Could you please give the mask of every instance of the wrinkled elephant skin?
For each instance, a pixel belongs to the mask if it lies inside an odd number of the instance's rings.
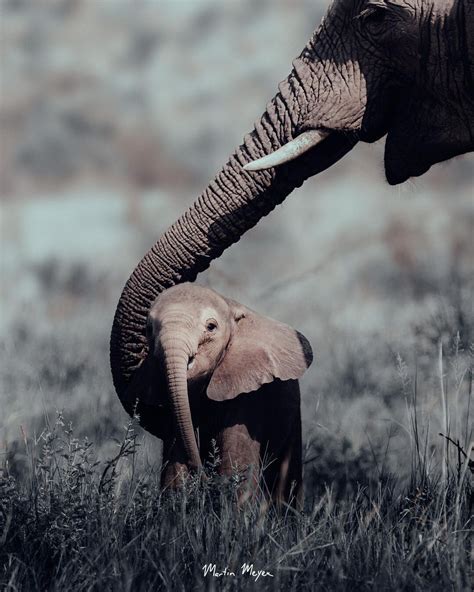
[[[171,286],[193,280],[230,246],[308,178],[328,168],[350,151],[358,141],[372,142],[385,135],[385,172],[389,183],[396,184],[423,173],[436,163],[474,149],[474,2],[468,0],[334,0],[325,18],[293,65],[292,69],[254,128],[197,200],[161,237],[138,264],[123,290],[115,315],[111,338],[111,366],[115,388],[126,410],[131,414],[134,408],[129,395],[134,376],[148,359],[149,345],[146,335],[146,320],[151,305],[159,294]],[[185,444],[194,464],[200,464],[194,443],[189,437]],[[183,432],[190,421],[188,416],[181,417]],[[140,403],[138,411],[144,417],[146,403]],[[179,359],[169,363],[179,367]],[[175,387],[183,393],[184,384]]]

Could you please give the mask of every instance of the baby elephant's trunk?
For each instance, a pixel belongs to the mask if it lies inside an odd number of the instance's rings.
[[[187,367],[189,359],[188,349],[183,341],[173,336],[165,336],[161,340],[164,356],[164,361],[167,385],[174,417],[176,422],[178,437],[184,449],[186,455],[189,468],[194,469],[199,469],[202,465],[195,437],[189,401],[187,385]]]

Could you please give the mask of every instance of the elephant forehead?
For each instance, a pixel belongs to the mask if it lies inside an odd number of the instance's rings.
[[[170,288],[159,295],[150,308],[149,315],[152,320],[160,320],[165,315],[173,315],[178,314],[189,315],[197,319],[206,319],[221,314],[226,315],[228,311],[228,306],[225,299],[211,289],[192,284],[187,283]]]

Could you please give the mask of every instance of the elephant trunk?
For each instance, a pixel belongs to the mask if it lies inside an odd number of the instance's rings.
[[[284,200],[293,189],[300,186],[307,178],[329,167],[353,147],[356,139],[347,134],[334,132],[321,143],[296,159],[277,168],[255,172],[243,170],[244,165],[271,153],[297,137],[304,127],[303,115],[308,111],[308,93],[300,76],[295,68],[288,78],[280,84],[279,91],[268,105],[267,109],[251,133],[244,138],[244,142],[235,152],[221,171],[191,207],[174,223],[140,261],[125,286],[118,304],[112,328],[110,357],[114,384],[120,398],[127,411],[131,412],[127,388],[132,374],[141,364],[147,355],[146,318],[150,306],[160,292],[178,283],[191,281],[228,247],[240,239],[243,234]]]
[[[187,380],[187,367],[189,356],[187,349],[186,344],[172,336],[164,336],[161,340],[163,352],[163,359],[168,391],[173,415],[176,425],[178,437],[185,453],[188,467],[196,469],[202,466],[194,432],[188,395]]]

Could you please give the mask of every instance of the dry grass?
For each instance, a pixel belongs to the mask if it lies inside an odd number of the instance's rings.
[[[226,567],[237,575],[219,578],[220,590],[470,590],[472,507],[473,499],[469,409],[459,417],[447,411],[446,362],[440,350],[438,363],[445,436],[428,434],[429,419],[416,401],[416,391],[409,398],[408,369],[399,358],[398,372],[405,395],[410,437],[402,454],[409,467],[407,482],[390,473],[378,456],[381,450],[371,449],[373,459],[330,433],[319,446],[312,441],[312,458],[307,455],[306,478],[307,500],[306,511],[300,514],[289,508],[278,514],[271,508],[266,512],[258,496],[238,510],[235,502],[237,478],[223,482],[215,475],[219,457],[208,469],[208,482],[190,481],[181,493],[160,492],[158,467],[148,465],[141,449],[142,437],[131,419],[108,460],[101,460],[94,445],[86,438],[76,438],[72,425],[59,412],[54,422],[47,421],[36,438],[28,438],[23,430],[20,444],[24,455],[20,473],[5,461],[0,482],[0,583],[7,590],[169,590],[212,589],[214,575],[204,575],[203,566],[212,562],[220,572]],[[241,566],[247,563],[274,576],[241,575]],[[472,378],[465,373],[459,390],[470,399]],[[451,369],[461,362],[454,357],[449,362]],[[464,427],[466,431],[453,431],[452,426]],[[388,441],[382,454],[387,457]]]

